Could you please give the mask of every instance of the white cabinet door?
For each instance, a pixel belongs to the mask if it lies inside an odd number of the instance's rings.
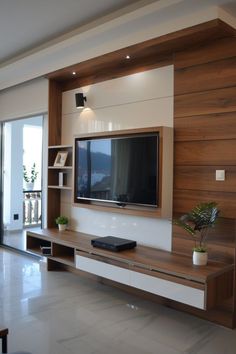
[[[184,285],[167,280],[140,273],[109,264],[96,260],[82,256],[76,254],[76,268],[102,277],[146,291],[176,301],[201,309],[205,309],[205,291],[203,290]]]
[[[130,270],[126,269],[99,261],[89,258],[78,255],[76,255],[76,268],[108,279],[116,281],[123,284],[130,285]]]
[[[188,286],[151,276],[133,271],[130,271],[130,285],[136,288],[144,290],[148,292],[168,298],[197,308],[204,309],[205,307],[204,294],[205,294],[204,290],[193,288]]]

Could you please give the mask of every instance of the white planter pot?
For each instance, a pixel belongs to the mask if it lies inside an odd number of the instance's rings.
[[[66,230],[67,226],[66,224],[58,224],[59,231],[65,231]]]
[[[28,191],[32,191],[34,188],[34,182],[26,182],[25,187],[26,185],[26,190]]]
[[[193,254],[193,263],[194,265],[203,266],[207,264],[208,258],[208,253],[206,252],[200,252],[194,251]]]

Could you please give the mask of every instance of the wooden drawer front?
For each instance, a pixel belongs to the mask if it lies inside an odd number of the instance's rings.
[[[201,309],[205,309],[205,298],[204,294],[205,294],[204,290],[201,290],[177,283],[172,282],[167,280],[136,272],[130,270],[130,285],[136,288],[141,289],[154,294],[174,300]]]
[[[129,270],[106,263],[82,256],[78,255],[76,255],[76,268],[108,279],[116,281],[123,284],[130,285],[130,272]]]

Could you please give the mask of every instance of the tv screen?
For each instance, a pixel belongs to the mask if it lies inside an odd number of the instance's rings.
[[[76,139],[75,152],[75,159],[76,163],[75,170],[75,196],[77,200],[88,200],[112,202],[122,206],[129,204],[143,205],[157,207],[158,203],[158,140],[159,136],[157,132],[152,134],[138,135],[120,137],[87,139]]]

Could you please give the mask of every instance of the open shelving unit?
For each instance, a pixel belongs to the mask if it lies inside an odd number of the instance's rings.
[[[53,145],[49,145],[48,149],[48,227],[54,227],[56,217],[60,215],[60,209],[61,191],[65,191],[67,193],[71,193],[72,189],[73,173],[73,145],[60,145],[60,140],[58,137],[57,140],[58,145]],[[66,161],[64,166],[55,166],[54,164],[58,153],[66,151],[67,155]],[[63,182],[61,185],[59,182],[59,174],[63,172]],[[50,144],[50,134],[49,136],[49,144]],[[69,262],[71,266],[71,260],[67,262]]]
[[[72,189],[72,173],[73,169],[72,162],[73,157],[72,156],[72,149],[73,151],[72,145],[59,145],[55,146],[49,146],[48,151],[48,188],[67,189]],[[59,152],[65,152],[68,154],[67,157],[66,162],[64,166],[54,166],[54,164],[56,157]],[[65,181],[63,185],[59,185],[59,172],[63,172],[65,175]]]

